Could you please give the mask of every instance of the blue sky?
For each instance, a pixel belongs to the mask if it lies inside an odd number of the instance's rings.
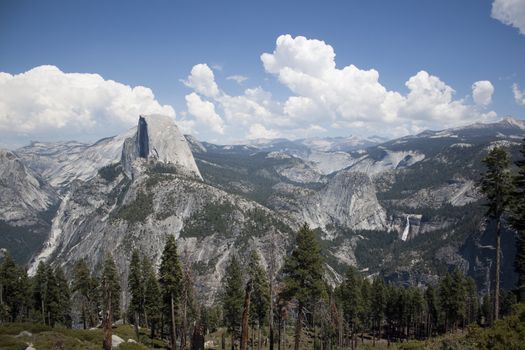
[[[8,72],[0,86],[0,147],[26,143],[29,139],[95,139],[125,130],[134,122],[133,110],[115,106],[113,99],[151,111],[171,113],[167,105],[173,108],[182,128],[201,139],[222,142],[258,137],[289,137],[380,134],[391,136],[497,118],[508,115],[525,118],[524,96],[515,96],[513,89],[519,93],[525,89],[525,46],[524,5],[518,0],[498,0],[504,12],[511,5],[510,18],[505,12],[491,16],[493,1],[478,0],[452,1],[224,1],[19,1],[0,0],[0,72]],[[97,73],[104,79],[93,83],[98,96],[113,108],[107,108],[99,101],[91,103],[81,91],[72,96],[67,84],[79,83],[67,73]],[[143,86],[149,88],[154,96],[145,98],[142,93],[112,92],[107,79],[129,87]],[[329,56],[328,44],[335,53],[335,68],[328,64],[322,72],[312,68]],[[486,91],[487,85],[480,84],[481,104],[474,101],[472,86],[476,81],[489,81],[494,92]],[[59,71],[50,70],[18,76],[42,65],[55,66]],[[206,92],[198,83],[216,84],[218,92]],[[277,51],[270,63],[261,61],[261,54]],[[194,71],[194,84],[188,76],[196,64],[206,64]],[[312,52],[315,57],[307,62],[296,60]],[[13,86],[35,96],[22,98]],[[370,68],[378,72],[378,80],[365,74]],[[354,65],[358,71],[342,73],[343,67]],[[316,86],[303,86],[305,73],[308,79]],[[361,80],[366,79],[363,95],[359,93]],[[57,93],[53,84],[60,84],[65,92]],[[239,84],[231,76],[248,78]],[[74,105],[80,100],[83,106],[80,112]],[[42,78],[47,75],[59,76],[58,80]],[[277,37],[289,35],[276,45]],[[52,111],[57,104],[66,110]],[[413,77],[412,89],[406,83]],[[455,91],[449,99],[450,88]]]

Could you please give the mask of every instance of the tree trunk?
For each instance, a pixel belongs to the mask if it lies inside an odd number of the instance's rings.
[[[313,350],[316,350],[316,334],[315,317],[315,305],[313,305],[312,308],[312,318],[313,336]]]
[[[170,298],[170,313],[171,319],[170,332],[171,340],[170,338],[171,344],[170,343],[171,347],[172,350],[176,350],[176,329],[175,308],[173,295],[172,291]]]
[[[501,247],[501,221],[498,217],[496,224],[496,273],[495,271],[496,276],[494,306],[494,320],[499,320],[499,307],[500,285],[500,279],[501,257],[501,251],[500,253]]]
[[[382,332],[382,320],[380,317],[378,327],[378,339],[381,340]]]
[[[283,319],[279,318],[278,327],[278,350],[281,350],[282,332],[282,320]]]
[[[352,350],[355,350],[356,346],[356,342],[355,335],[354,327],[352,325],[351,330],[351,337],[350,342],[351,340],[351,346]]]
[[[134,315],[134,328],[137,340],[137,342],[140,342],[139,325],[139,319],[138,312],[135,312]]]
[[[288,345],[287,328],[287,324],[286,320],[284,320],[283,325],[283,339],[284,349],[288,349]]]
[[[247,284],[245,291],[244,306],[242,317],[241,340],[240,346],[240,350],[247,350],[248,338],[249,334],[248,333],[249,323],[248,325],[249,317],[249,312],[251,295],[252,287],[252,283],[250,280]]]
[[[294,339],[294,350],[300,350],[300,343],[302,330],[302,326],[303,314],[302,315],[303,307],[303,303],[299,302],[297,319],[296,323]]]
[[[86,315],[85,302],[82,302],[82,313],[83,325],[83,329],[86,330],[87,328],[87,322]]]
[[[152,335],[150,336],[152,340],[153,339],[155,335],[155,321],[151,320],[150,323],[151,323],[150,328],[151,326],[151,332],[150,334]]]
[[[271,296],[270,307],[269,326],[269,350],[273,350],[274,340],[273,318],[273,296]],[[272,291],[270,294],[272,295]]]
[[[44,306],[44,302],[43,297],[41,301],[41,305],[42,315],[43,323],[46,324],[45,311]]]
[[[258,328],[257,341],[257,350],[261,350],[261,329],[260,324],[258,324]]]
[[[205,339],[204,330],[204,326],[200,324],[197,324],[194,328],[194,330],[191,345],[191,349],[194,350],[204,350]]]
[[[373,342],[373,346],[377,345],[376,344],[376,336],[377,332],[376,325],[377,327],[377,322],[376,322],[372,320],[372,332]]]
[[[182,324],[181,341],[181,348],[182,350],[186,348],[187,325],[187,295],[185,295],[184,303],[183,318]]]
[[[103,341],[103,350],[111,350],[112,348],[112,302],[111,289],[109,289],[108,292],[108,301],[106,307],[107,308],[106,313],[104,319],[103,332],[104,336]]]
[[[338,345],[339,349],[342,349],[343,347],[344,335],[344,327],[342,313],[341,308],[338,314],[339,316],[339,337],[339,341]]]
[[[274,302],[273,286],[273,282],[275,267],[275,261],[274,246],[275,240],[273,236],[274,231],[272,231],[272,243],[270,249],[270,255],[269,278],[270,295],[269,324],[269,350],[273,350],[274,340],[273,320],[274,318],[273,302]]]

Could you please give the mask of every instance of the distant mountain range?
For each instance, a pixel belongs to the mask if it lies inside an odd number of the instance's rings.
[[[266,264],[270,248],[275,244],[279,264],[290,249],[295,231],[304,221],[314,228],[322,245],[328,279],[337,284],[347,265],[353,265],[371,275],[380,273],[389,279],[412,284],[432,282],[446,270],[458,267],[475,278],[483,291],[490,287],[493,252],[493,227],[484,220],[482,201],[476,184],[483,169],[481,161],[491,147],[502,145],[516,158],[525,132],[525,122],[511,117],[493,124],[477,124],[439,131],[427,131],[393,140],[351,137],[263,140],[253,140],[246,144],[216,145],[182,135],[171,119],[159,115],[140,119],[136,127],[125,133],[90,144],[75,142],[44,143],[35,142],[18,150],[0,152],[0,248],[7,248],[18,260],[34,267],[36,262],[46,260],[62,265],[69,272],[76,259],[85,258],[93,269],[98,268],[105,253],[111,251],[126,280],[130,249],[138,247],[158,263],[166,235],[177,235],[181,256],[193,267],[200,291],[212,297],[217,293],[228,257],[233,253],[244,257],[252,248],[260,251]],[[514,251],[514,233],[508,229],[503,236],[503,284],[509,288],[514,282],[512,262]]]

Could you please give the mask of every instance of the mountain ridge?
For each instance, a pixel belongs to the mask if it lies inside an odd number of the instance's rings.
[[[40,255],[33,262],[48,260],[69,268],[74,260],[85,256],[95,270],[108,246],[113,246],[116,260],[123,273],[123,284],[127,273],[127,252],[136,245],[157,261],[163,241],[168,233],[179,237],[181,254],[186,254],[188,263],[197,271],[201,291],[212,298],[216,295],[225,262],[231,253],[243,254],[253,247],[265,256],[275,235],[282,246],[277,258],[280,263],[288,251],[293,231],[305,221],[315,229],[326,259],[329,280],[336,284],[348,264],[406,283],[426,283],[442,270],[455,266],[474,276],[483,288],[489,288],[488,272],[492,265],[490,255],[477,249],[480,238],[485,244],[492,228],[482,224],[481,197],[474,184],[482,169],[481,159],[492,146],[501,144],[516,156],[520,138],[525,137],[521,124],[502,120],[485,128],[467,127],[422,133],[391,140],[352,151],[320,151],[282,140],[263,150],[247,145],[218,146],[177,133],[162,132],[160,136],[148,136],[147,151],[135,127],[122,135],[103,139],[91,145],[70,143],[79,153],[69,158],[60,156],[66,154],[67,142],[44,149],[46,144],[36,143],[17,152],[22,162],[32,169],[40,169],[57,187],[62,201],[48,228],[48,242],[40,248]],[[86,150],[108,150],[96,172],[88,166],[97,158],[88,158],[87,172],[74,172],[80,167],[79,154]],[[507,243],[504,258],[507,270],[513,247]],[[172,146],[173,134],[184,146]],[[511,272],[503,284],[513,283]],[[190,162],[177,163],[177,157]],[[333,160],[344,156],[339,163]],[[119,155],[117,144],[122,147]]]

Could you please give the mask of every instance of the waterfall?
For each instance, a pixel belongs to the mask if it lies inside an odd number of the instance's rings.
[[[407,240],[410,229],[410,225],[409,216],[407,216],[407,221],[406,226],[403,232],[401,239],[402,241],[406,241]]]

